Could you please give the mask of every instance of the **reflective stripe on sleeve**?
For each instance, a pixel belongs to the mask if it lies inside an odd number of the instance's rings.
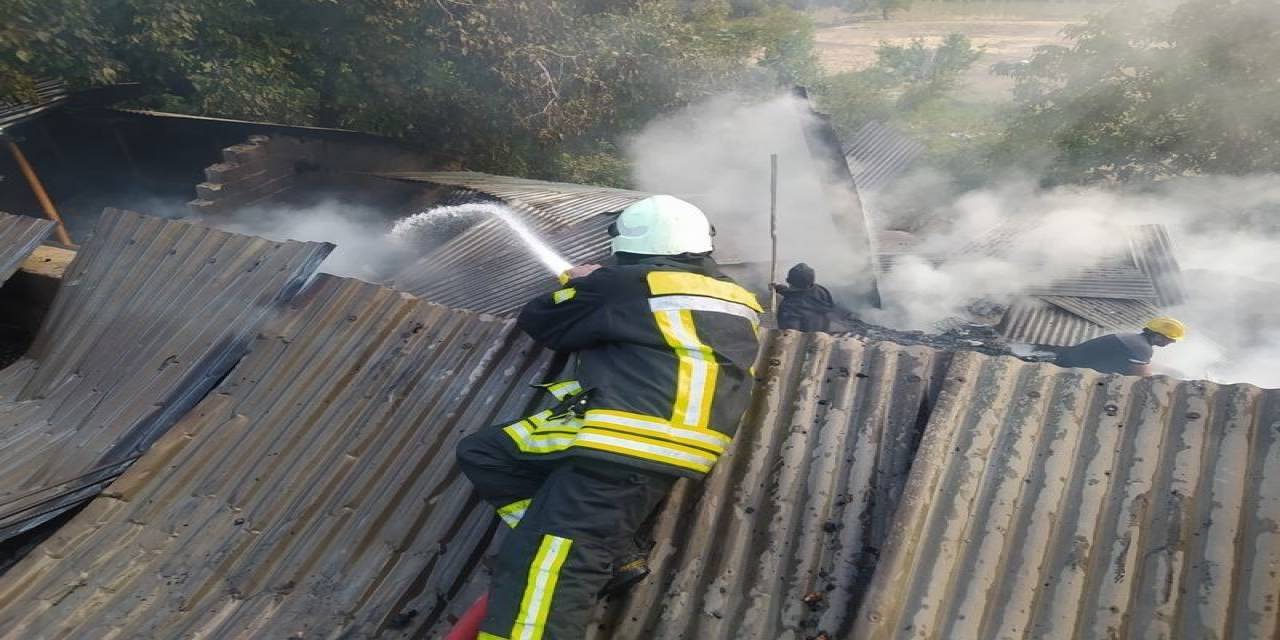
[[[552,296],[554,304],[559,304],[572,299],[576,296],[576,289],[571,287],[558,290],[553,292]]]

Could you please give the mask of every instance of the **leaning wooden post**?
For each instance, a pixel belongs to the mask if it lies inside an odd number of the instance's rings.
[[[5,141],[10,151],[47,217],[56,223],[55,233],[59,241],[70,248],[75,246],[66,230],[64,223],[34,170],[17,144],[11,137],[5,136]]]
[[[777,231],[776,216],[777,194],[778,160],[777,154],[770,154],[771,174],[770,187],[771,191],[770,214],[771,256],[769,281],[770,285],[770,310],[776,314],[777,310],[777,292],[771,285],[777,281]]]

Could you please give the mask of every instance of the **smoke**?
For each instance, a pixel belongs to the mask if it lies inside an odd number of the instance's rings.
[[[1016,180],[964,194],[934,210],[928,218],[912,218],[916,241],[879,281],[887,303],[882,310],[864,310],[867,320],[899,328],[928,330],[947,318],[963,316],[974,301],[989,300],[1005,303],[1058,279],[1126,254],[1125,226],[1162,223],[1171,235],[1174,253],[1183,271],[1187,303],[1165,311],[1189,324],[1190,339],[1157,352],[1157,370],[1180,376],[1280,388],[1280,310],[1272,301],[1280,290],[1280,226],[1275,222],[1280,206],[1280,175],[1259,175],[1245,178],[1211,177],[1173,180],[1137,193],[1084,187],[1039,190],[1032,181]],[[918,183],[923,188],[938,188],[937,176],[924,176]]]
[[[320,267],[320,272],[372,281],[381,281],[410,263],[420,253],[414,243],[396,241],[389,234],[394,222],[384,212],[336,200],[325,200],[314,205],[297,208],[277,206],[246,208],[229,217],[209,216],[203,222],[228,231],[265,237],[276,240],[320,241],[333,243],[337,246]]]
[[[652,122],[624,146],[633,167],[633,179],[640,190],[674,195],[695,203],[706,212],[717,229],[715,257],[721,264],[736,265],[762,274],[761,281],[749,283],[762,288],[771,257],[770,222],[770,154],[778,155],[778,198],[777,202],[779,277],[794,263],[805,261],[817,270],[819,278],[841,284],[853,296],[864,291],[869,284],[864,222],[856,213],[857,197],[846,180],[843,184],[809,143],[817,124],[804,101],[788,95],[761,101],[727,94]],[[845,220],[849,229],[838,229],[835,220]]]

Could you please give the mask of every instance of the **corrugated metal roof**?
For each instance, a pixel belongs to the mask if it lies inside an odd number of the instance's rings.
[[[0,283],[6,281],[21,265],[24,259],[37,249],[53,231],[54,223],[49,220],[8,214],[0,211]]]
[[[500,314],[512,314],[533,295],[554,285],[555,277],[517,242],[511,230],[499,220],[482,220],[389,278],[395,287],[436,303],[456,308]],[[574,264],[601,262],[610,256],[607,228],[613,218],[605,213],[617,212],[650,194],[610,188],[531,180],[469,172],[379,173],[386,178],[427,182],[456,187],[460,190],[445,199],[454,204],[474,193],[506,203],[558,253]]]
[[[1110,329],[1136,329],[1141,327],[1154,317],[1160,315],[1160,309],[1147,301],[1077,297],[1045,296],[1040,299],[1102,327]]]
[[[1135,267],[1123,266],[1098,265],[1079,270],[1069,275],[1057,278],[1045,285],[1027,287],[1025,293],[1032,295],[1081,297],[1133,300],[1154,300],[1157,294],[1153,284],[1149,277]]]
[[[831,633],[848,627],[888,533],[887,524],[897,505],[920,432],[951,354],[922,347],[907,347],[811,333],[773,332],[762,356],[763,371],[752,406],[731,452],[704,483],[678,486],[655,525],[656,548],[650,560],[656,573],[621,601],[602,608],[595,638],[634,639],[662,638],[747,639],[807,638],[824,629]]]
[[[450,186],[494,197],[507,203],[518,210],[536,228],[552,228],[581,222],[606,212],[619,212],[627,206],[650,195],[642,192],[588,185],[542,181],[473,172],[396,172],[375,174],[381,177]]]
[[[505,321],[448,310],[372,285],[322,275],[265,334],[226,380],[99,498],[0,580],[0,627],[22,636],[227,637],[437,637],[488,582],[482,561],[502,529],[490,508],[478,502],[453,464],[452,448],[463,432],[523,415],[532,398],[527,384],[545,379],[553,364]],[[655,524],[654,576],[624,599],[600,606],[596,638],[775,638],[823,625],[846,625],[869,574],[907,474],[911,456],[949,354],[932,350],[822,335],[770,332],[760,362],[761,382],[737,444],[705,483],[680,482]],[[811,592],[823,593],[829,606],[811,609],[803,600]]]
[[[0,101],[0,130],[37,115],[64,102],[69,94],[66,82],[59,79],[43,79],[36,82],[35,90],[36,94],[36,100],[32,102],[18,102]]]
[[[1165,307],[1181,304],[1187,300],[1182,280],[1181,270],[1174,251],[1171,239],[1164,225],[1141,225],[1131,228],[1129,236],[1130,250],[1134,263],[1151,281],[1156,291],[1156,304]]]
[[[373,637],[380,629],[435,620],[478,562],[497,529],[491,509],[480,506],[453,464],[453,446],[463,432],[525,412],[549,358],[511,328],[511,323],[445,309],[375,285],[322,275],[267,329],[232,373],[109,489],[0,580],[0,627],[21,637],[147,637]],[[396,614],[413,608],[419,613],[398,623]]]
[[[863,126],[848,144],[845,156],[857,187],[864,190],[874,190],[884,186],[905,171],[925,149],[924,145],[877,121],[870,121]]]
[[[333,247],[326,244],[271,241],[223,232],[201,226],[108,209],[69,267],[51,309],[26,358],[0,372],[0,540],[20,533],[93,496],[203,396],[243,353],[260,324],[275,307],[295,293]]]
[[[1007,342],[1051,346],[1071,346],[1106,333],[1105,328],[1073,313],[1033,297],[1024,297],[1013,300],[1001,320],[996,326],[996,330]]]
[[[556,287],[556,277],[518,242],[504,223],[485,220],[417,261],[392,278],[395,287],[436,303],[455,308],[505,315],[513,314],[533,296]],[[600,263],[610,258],[610,240],[606,229],[615,217],[608,215],[598,215],[575,224],[557,229],[542,235],[547,244],[572,264]]]
[[[893,638],[1273,638],[1280,634],[1280,584],[1275,575],[1280,562],[1280,503],[1275,490],[1280,477],[1280,391],[1168,379],[1109,376],[963,352],[956,355],[918,453],[884,553],[850,637],[871,640]]]

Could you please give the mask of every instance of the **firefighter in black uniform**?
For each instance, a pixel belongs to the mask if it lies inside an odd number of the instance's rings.
[[[511,424],[481,430],[463,439],[458,448],[458,462],[482,498],[489,501],[512,529],[497,555],[487,614],[479,638],[491,640],[576,640],[583,637],[597,596],[618,570],[620,550],[634,549],[634,534],[679,477],[702,478],[727,448],[749,401],[753,382],[751,368],[758,351],[759,304],[752,294],[719,272],[711,256],[713,228],[699,208],[670,196],[653,196],[624,209],[610,230],[616,267],[577,266],[562,277],[562,287],[527,303],[517,324],[543,346],[575,355],[578,378],[546,385],[557,405]]]

